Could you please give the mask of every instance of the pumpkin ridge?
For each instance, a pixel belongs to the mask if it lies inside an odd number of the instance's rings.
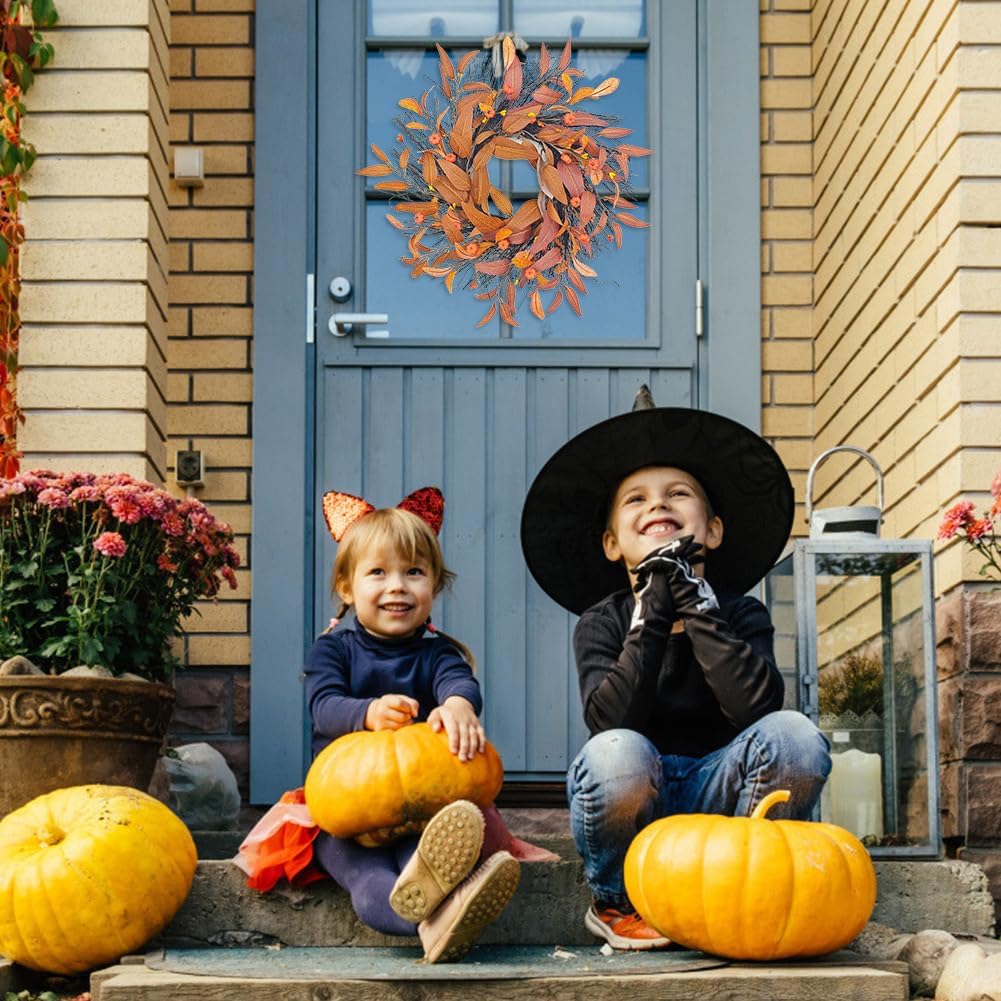
[[[43,967],[47,959],[54,957],[60,962],[64,962],[64,951],[60,948],[59,943],[46,934],[45,929],[53,929],[64,944],[69,941],[65,930],[59,924],[59,910],[50,897],[50,888],[54,885],[52,880],[44,879],[38,890],[38,896],[32,898],[35,903],[42,902],[47,912],[44,920],[40,920],[33,907],[28,910],[34,926],[36,947],[28,950],[33,960]],[[60,843],[56,848],[60,857],[65,857],[65,851]],[[31,876],[28,869],[20,869],[18,875]],[[49,817],[51,823],[52,817],[50,808]],[[53,860],[57,856],[49,855]],[[23,907],[18,913],[24,913]]]
[[[784,824],[775,824],[774,829],[780,834],[787,851],[787,867],[792,873],[792,889],[789,895],[789,904],[785,909],[784,921],[780,933],[772,939],[775,943],[771,957],[760,957],[763,958],[770,958],[783,955],[783,947],[785,939],[791,928],[795,931],[795,926],[792,921],[792,917],[797,897],[797,889],[795,881],[796,871],[794,847],[791,842],[787,828]]]
[[[846,854],[850,844],[840,835],[836,837],[827,828],[831,825],[819,824],[817,833],[823,836],[836,851],[832,853],[836,855],[840,866],[842,883],[841,890],[851,894],[856,887],[857,882],[853,867]],[[859,932],[864,925],[865,921],[856,928],[852,937]],[[828,885],[833,884],[833,878],[828,879]]]

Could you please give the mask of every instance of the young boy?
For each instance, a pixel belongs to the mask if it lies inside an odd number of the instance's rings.
[[[764,440],[738,423],[708,412],[674,408],[646,408],[605,421],[574,437],[547,462],[529,490],[522,517],[522,541],[527,563],[540,586],[561,605],[580,616],[573,640],[585,721],[592,736],[572,764],[567,779],[571,824],[593,900],[584,920],[589,930],[619,949],[656,949],[669,943],[635,913],[623,886],[623,859],[634,836],[654,819],[676,813],[712,813],[746,816],[769,791],[786,787],[792,794],[784,815],[804,819],[812,812],[831,766],[826,739],[804,714],[783,710],[784,688],[773,654],[773,627],[762,603],[744,594],[765,576],[788,540],[794,507],[792,485],[779,457]]]

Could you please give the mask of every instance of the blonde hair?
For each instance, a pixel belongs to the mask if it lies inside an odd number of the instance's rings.
[[[364,553],[372,549],[385,547],[409,561],[425,563],[428,567],[435,597],[451,585],[456,576],[445,564],[438,538],[430,526],[413,513],[400,508],[383,508],[361,517],[350,526],[339,545],[332,572],[331,587],[333,598],[340,602],[336,616],[338,620],[349,610],[350,604],[340,599],[340,591],[349,588],[354,572]],[[453,637],[437,629],[432,630],[453,644],[475,671],[475,659],[468,647]]]

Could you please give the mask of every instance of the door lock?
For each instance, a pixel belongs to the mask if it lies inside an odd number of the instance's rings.
[[[351,296],[353,289],[350,281],[345,276],[337,276],[331,280],[329,287],[329,294],[334,301],[340,303],[346,302]]]

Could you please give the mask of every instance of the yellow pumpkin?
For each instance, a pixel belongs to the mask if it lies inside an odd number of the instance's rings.
[[[445,732],[435,733],[427,723],[417,723],[395,730],[351,732],[335,740],[316,757],[305,780],[305,798],[312,816],[323,830],[340,838],[359,838],[365,844],[380,844],[430,818],[440,808],[458,799],[468,799],[484,808],[493,802],[503,783],[503,765],[494,747],[488,742],[484,753],[477,753],[470,762],[462,762],[450,752]]]
[[[59,974],[77,973],[105,965],[142,946],[164,928],[187,897],[197,864],[195,845],[186,826],[163,804],[136,789],[102,785],[67,787],[36,798],[0,820],[0,954],[35,970]]]
[[[825,954],[843,947],[861,931],[870,917],[876,899],[876,877],[869,855],[860,841],[847,831],[832,824],[766,819],[770,807],[789,798],[788,791],[777,791],[764,798],[748,819],[703,814],[670,816],[654,822],[639,832],[628,849],[624,870],[626,890],[638,913],[651,925],[680,945],[734,959],[768,960]]]

